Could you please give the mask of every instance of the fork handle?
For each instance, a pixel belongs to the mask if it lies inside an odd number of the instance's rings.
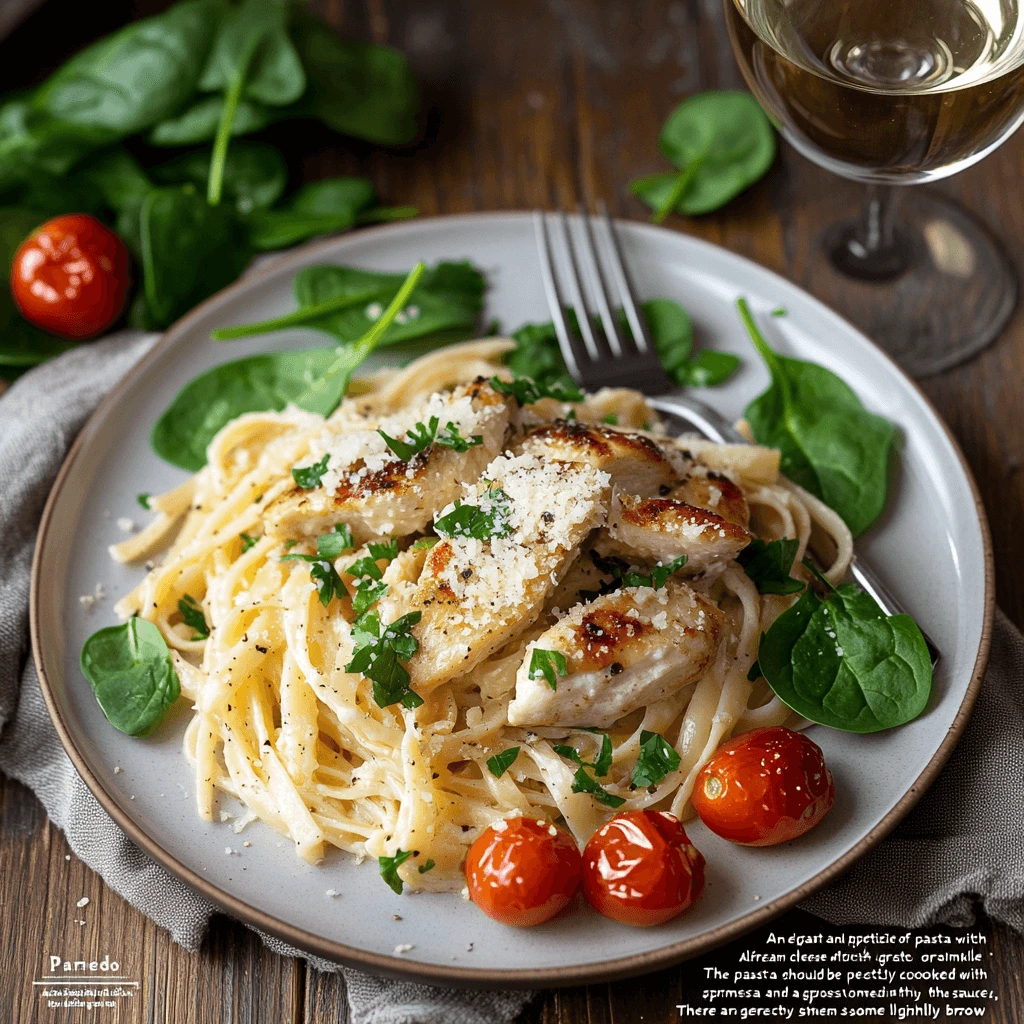
[[[722,414],[705,403],[681,392],[671,392],[658,396],[647,396],[647,403],[657,411],[682,419],[693,426],[708,439],[720,443],[750,443]],[[908,614],[906,608],[882,581],[870,565],[855,556],[850,567],[850,573],[859,586],[873,598],[886,615]],[[934,666],[939,658],[939,650],[929,636],[922,630]]]

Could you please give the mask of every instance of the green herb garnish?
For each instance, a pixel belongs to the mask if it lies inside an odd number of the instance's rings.
[[[559,755],[570,759],[580,766],[593,768],[596,776],[603,779],[611,768],[613,755],[611,740],[609,735],[603,733],[601,748],[597,759],[593,762],[584,761],[576,748],[570,745],[556,744],[552,747]]]
[[[658,784],[671,772],[676,770],[680,764],[680,755],[662,735],[644,730],[641,734],[641,741],[639,757],[632,773],[631,782],[635,787],[645,787]]]
[[[435,868],[435,861],[429,857],[425,864],[418,866],[418,874],[424,874]]]
[[[209,628],[198,602],[189,594],[185,594],[183,598],[178,601],[178,608],[184,623],[194,630],[193,640],[206,639],[209,635]]]
[[[251,536],[244,532],[238,535],[242,543],[242,552],[243,554],[248,551],[258,542],[258,538]]]
[[[406,851],[398,849],[393,857],[379,857],[379,865],[381,877],[397,895],[402,895],[404,890],[403,882],[398,873],[398,868],[414,855],[414,851]]]
[[[590,794],[601,803],[612,808],[617,808],[625,802],[624,798],[609,793],[593,778],[588,774],[586,768],[580,766],[575,774],[572,789],[573,793],[586,793]]]
[[[335,526],[333,530],[317,538],[317,554],[319,558],[333,560],[339,557],[344,552],[353,548],[353,539],[349,528],[346,524],[340,523]]]
[[[529,672],[529,679],[535,679],[544,678],[553,690],[557,689],[557,677],[566,675],[568,670],[565,656],[561,653],[556,651],[534,648],[531,657]]]
[[[291,472],[296,483],[300,489],[309,490],[320,486],[323,474],[327,471],[329,460],[329,452],[318,461],[308,466],[293,468]]]
[[[509,769],[519,755],[521,748],[517,746],[505,750],[487,759],[486,764],[491,774],[498,778],[502,777],[505,772]]]
[[[536,403],[544,398],[551,398],[561,402],[572,403],[583,402],[584,394],[574,385],[562,383],[539,383],[527,377],[518,377],[509,383],[496,376],[491,379],[492,388],[504,394],[514,396],[520,406]]]
[[[144,509],[148,511],[151,510],[150,501],[151,494],[144,492],[137,494],[136,501]]]
[[[407,662],[418,650],[418,642],[411,632],[411,628],[420,621],[421,611],[410,612],[387,626],[382,626],[376,612],[368,611],[357,620],[353,628],[353,636],[356,646],[352,659],[344,670],[362,674],[372,681],[374,701],[382,708],[401,702],[408,709],[420,706],[424,701],[409,687],[410,677],[402,662]]]
[[[468,505],[456,500],[454,510],[436,521],[434,527],[437,533],[445,537],[469,537],[482,540],[501,538],[507,536],[512,532],[510,499],[506,493],[499,488],[491,487],[484,496],[481,505]]]

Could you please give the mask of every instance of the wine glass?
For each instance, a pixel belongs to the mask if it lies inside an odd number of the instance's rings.
[[[928,190],[893,187],[938,180],[972,165],[1000,145],[1024,121],[1024,20],[1017,0],[723,0],[731,43],[748,86],[782,133],[797,151],[831,172],[869,184],[867,205],[859,218],[832,226],[824,235],[824,246],[839,284],[838,299],[853,318],[870,303],[875,340],[915,376],[925,376],[961,363],[995,339],[1015,308],[1018,277],[997,239],[965,210]]]

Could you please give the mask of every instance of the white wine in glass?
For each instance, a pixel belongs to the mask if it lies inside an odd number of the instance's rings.
[[[957,173],[991,152],[1024,122],[1024,23],[1017,0],[723,0],[732,45],[747,83],[787,140],[804,156],[838,174],[877,186],[915,184]],[[970,215],[944,200],[916,190],[901,197],[899,216],[894,215],[894,190],[874,187],[862,219],[833,227],[826,235],[825,246],[837,271],[875,287],[851,286],[860,302],[871,295],[889,311],[882,336],[876,338],[911,371],[921,376],[957,364],[994,339],[1012,311],[1017,294],[1017,279],[999,244]]]

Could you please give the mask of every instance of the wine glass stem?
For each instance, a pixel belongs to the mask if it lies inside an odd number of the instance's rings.
[[[892,280],[905,272],[912,262],[913,252],[908,231],[896,221],[897,188],[871,184],[860,219],[840,225],[832,233],[826,244],[832,263],[843,273],[859,279],[878,281]]]

